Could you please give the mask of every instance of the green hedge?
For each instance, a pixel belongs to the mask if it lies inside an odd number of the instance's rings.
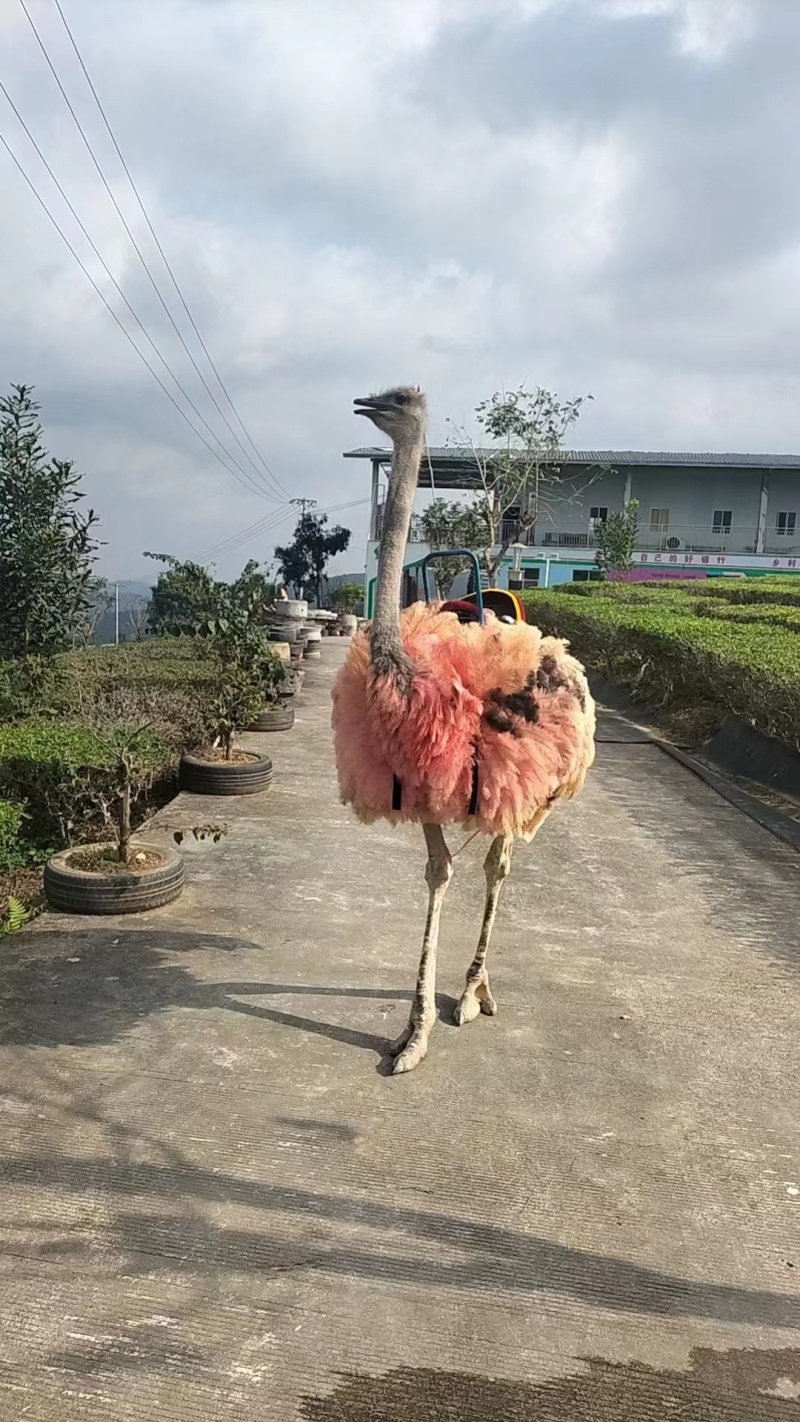
[[[693,605],[694,612],[701,617],[707,617],[721,621],[743,624],[762,624],[767,626],[782,627],[794,632],[800,632],[800,607],[770,603],[735,604],[716,598],[698,600]]]
[[[800,577],[788,576],[766,576],[754,579],[711,578],[703,582],[698,581],[688,584],[692,591],[704,597],[719,599],[733,604],[744,605],[779,604],[789,606],[800,606]]]
[[[101,731],[75,726],[24,723],[0,726],[0,797],[26,806],[26,813],[37,844],[49,846],[71,842],[87,824],[102,820],[104,805],[111,806],[119,795],[121,754],[131,746],[135,797],[142,798],[154,783],[174,774],[175,750],[150,731],[136,732],[122,727],[114,731]]]
[[[800,606],[779,601],[782,589],[774,587],[775,580],[769,579],[771,587],[770,596],[759,596],[752,600],[741,601],[726,595],[735,590],[727,583],[724,597],[694,581],[638,584],[631,583],[569,584],[550,591],[559,596],[563,593],[573,597],[609,600],[618,604],[656,607],[669,610],[685,616],[695,616],[746,623],[763,623],[800,631]]]
[[[23,827],[25,819],[24,807],[16,802],[0,799],[0,873],[8,873],[28,863],[28,857],[22,839]]]
[[[558,586],[557,592],[581,598],[608,598],[612,600],[637,603],[685,603],[686,599],[696,602],[707,599],[720,603],[739,605],[777,605],[793,607],[800,606],[800,577],[767,576],[757,579],[739,579],[715,577],[704,579],[652,581],[635,583],[613,582],[583,582]]]
[[[573,597],[557,591],[525,594],[528,617],[546,632],[567,638],[581,660],[619,680],[636,684],[664,698],[674,694],[687,702],[715,702],[725,711],[748,717],[762,729],[775,733],[800,749],[800,638],[783,626],[696,615],[677,606],[673,599],[661,605],[655,602],[634,603],[615,596]]]
[[[126,644],[115,647],[93,647],[65,654],[57,660],[71,681],[84,680],[94,683],[124,680],[129,683],[176,684],[204,683],[214,675],[214,662],[198,640],[185,638],[165,638]]]

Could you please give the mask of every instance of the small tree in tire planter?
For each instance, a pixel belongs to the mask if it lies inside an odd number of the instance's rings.
[[[44,868],[44,890],[51,906],[68,912],[88,914],[128,914],[162,906],[178,898],[184,883],[183,861],[174,848],[133,839],[130,808],[164,767],[166,748],[143,727],[134,731],[119,731],[104,735],[76,730],[63,743],[55,777],[48,788],[46,762],[39,762],[44,768],[42,790],[66,837],[71,832],[72,820],[99,812],[112,832],[113,840],[73,846],[53,855]],[[87,737],[87,749],[81,754],[80,737]]]
[[[272,665],[263,664],[263,693],[261,709],[247,724],[247,730],[254,732],[280,731],[291,729],[294,723],[294,709],[286,704],[289,697],[294,694],[295,688],[294,675],[278,657],[270,653]]]
[[[257,752],[244,751],[234,744],[236,733],[248,726],[270,700],[276,697],[285,675],[283,665],[272,652],[266,633],[245,608],[235,605],[227,588],[219,585],[217,615],[198,628],[198,634],[206,637],[217,686],[215,701],[215,733],[211,744],[200,748],[195,754],[182,756],[180,766],[180,785],[183,790],[210,795],[236,795],[254,793],[267,789],[272,779],[272,763],[268,756]]]

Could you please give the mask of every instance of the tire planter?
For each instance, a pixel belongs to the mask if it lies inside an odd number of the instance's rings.
[[[321,660],[321,651],[318,643],[310,643],[303,654],[305,660]]]
[[[263,710],[246,729],[251,732],[283,731],[291,729],[294,723],[295,715],[293,708],[289,707],[270,707]]]
[[[273,624],[268,627],[267,635],[270,642],[294,644],[300,636],[299,624],[287,623],[282,626],[276,626]]]
[[[185,754],[181,757],[179,772],[179,788],[191,793],[216,796],[229,796],[259,793],[271,786],[273,775],[272,760],[266,754],[252,753],[255,759],[243,762],[206,761],[197,756]]]
[[[179,853],[171,847],[154,846],[143,842],[134,842],[132,848],[158,854],[162,861],[160,865],[140,872],[108,874],[70,867],[68,861],[75,850],[65,850],[54,856],[46,865],[44,871],[44,887],[47,900],[52,907],[65,912],[88,915],[130,914],[161,907],[177,899],[184,887],[184,862]]]

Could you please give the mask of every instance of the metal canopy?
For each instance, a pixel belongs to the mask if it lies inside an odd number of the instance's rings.
[[[571,466],[577,473],[593,468],[611,469],[656,468],[664,470],[719,469],[747,471],[792,470],[800,472],[800,454],[766,454],[629,451],[583,451],[565,450],[558,453],[558,464]],[[469,489],[481,485],[476,459],[471,451],[444,447],[433,447],[428,451],[433,472],[433,483],[428,458],[422,457],[418,487],[442,489]],[[380,447],[362,447],[344,452],[344,458],[369,460],[375,465],[388,466],[391,460],[391,450]],[[489,461],[493,451],[484,448],[479,454]]]

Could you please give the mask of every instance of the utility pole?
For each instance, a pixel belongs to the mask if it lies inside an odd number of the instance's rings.
[[[120,609],[119,602],[119,583],[117,580],[115,583],[115,646],[119,647],[119,613]]]
[[[307,508],[311,509],[317,507],[317,500],[305,498],[294,498],[289,501],[292,505],[301,506],[301,516],[305,516]]]

